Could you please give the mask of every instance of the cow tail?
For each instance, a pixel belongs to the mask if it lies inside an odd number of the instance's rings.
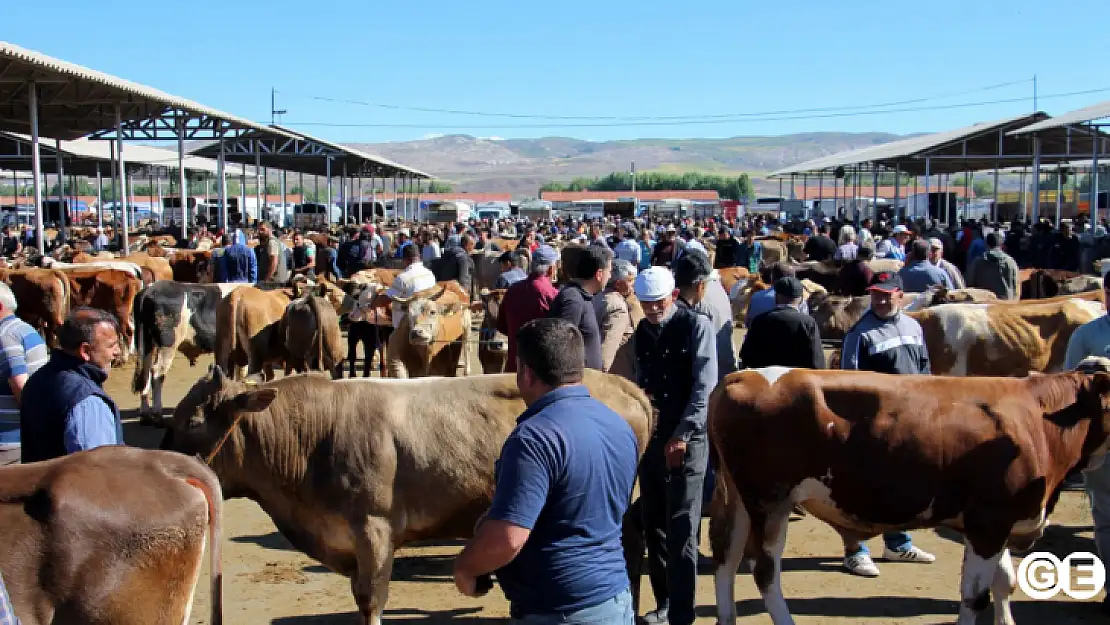
[[[132,382],[132,393],[141,393],[145,390],[147,382],[151,372],[147,365],[149,360],[144,357],[147,347],[145,339],[145,329],[141,322],[141,310],[145,297],[146,289],[141,289],[134,299],[132,309],[133,334],[136,348],[136,361],[135,370]]]
[[[223,496],[218,478],[205,466],[203,470],[185,478],[187,483],[199,489],[205,498],[208,512],[208,546],[210,562],[211,602],[210,625],[222,625],[222,608],[223,590],[222,567],[222,508]]]

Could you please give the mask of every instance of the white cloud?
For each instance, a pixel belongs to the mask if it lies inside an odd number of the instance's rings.
[[[423,135],[422,139],[434,139],[446,136],[442,133],[430,133]]]
[[[489,141],[501,141],[506,140],[502,137],[498,136],[491,136],[489,137],[480,137],[480,139],[488,140]]]

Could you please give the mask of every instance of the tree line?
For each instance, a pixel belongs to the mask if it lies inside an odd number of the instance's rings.
[[[635,187],[639,191],[686,190],[715,190],[722,198],[736,200],[749,200],[755,196],[754,186],[748,174],[744,173],[737,177],[733,177],[695,172],[675,173],[651,172],[637,172],[635,179]],[[614,172],[601,177],[577,177],[568,182],[553,181],[540,186],[540,191],[632,191],[632,174],[625,172]]]

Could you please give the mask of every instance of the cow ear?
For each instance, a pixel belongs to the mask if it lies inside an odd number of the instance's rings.
[[[234,402],[236,409],[240,411],[251,412],[259,412],[265,410],[276,398],[279,391],[273,388],[261,388],[263,389],[251,390],[240,393],[235,397]]]

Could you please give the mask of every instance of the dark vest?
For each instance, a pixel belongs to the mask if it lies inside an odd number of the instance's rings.
[[[22,462],[26,463],[46,460],[66,455],[64,436],[67,415],[73,407],[88,397],[94,395],[104,400],[114,413],[119,441],[123,440],[119,409],[114,402],[104,391],[102,386],[108,374],[97,366],[61,351],[54,350],[50,360],[29,378],[23,390],[21,400],[21,430]]]
[[[652,403],[659,411],[659,422],[655,432],[659,435],[669,437],[677,426],[689,402],[694,379],[693,368],[693,349],[691,339],[697,313],[676,304],[674,314],[665,325],[659,326],[644,320],[639,323],[634,339],[639,381],[642,388],[652,398]]]

